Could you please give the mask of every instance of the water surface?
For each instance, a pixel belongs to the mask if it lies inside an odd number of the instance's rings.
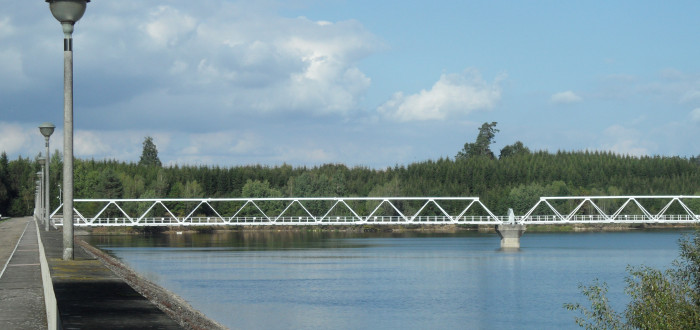
[[[198,309],[219,322],[235,329],[439,329],[513,329],[576,328],[573,318],[577,314],[564,310],[562,304],[569,302],[585,302],[578,288],[579,283],[590,284],[595,277],[608,283],[613,306],[622,311],[627,300],[623,292],[627,265],[645,265],[666,269],[678,253],[677,241],[685,231],[635,231],[629,232],[579,233],[526,233],[521,240],[522,250],[515,252],[500,252],[497,234],[469,232],[456,234],[293,232],[228,232],[224,233],[142,236],[91,236],[91,243],[120,258],[141,274],[181,296]]]

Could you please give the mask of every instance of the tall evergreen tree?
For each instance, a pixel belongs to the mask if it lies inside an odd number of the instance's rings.
[[[498,122],[492,122],[490,123],[484,123],[479,129],[479,133],[474,143],[465,143],[464,148],[456,155],[455,159],[464,159],[483,156],[493,159],[495,158],[495,154],[491,151],[490,146],[494,142],[495,134],[500,131],[495,128]]]
[[[140,158],[139,165],[152,166],[156,166],[161,167],[162,163],[158,157],[158,153],[157,148],[154,142],[152,137],[146,136],[143,143],[143,147],[142,154]]]
[[[112,169],[108,169],[100,174],[99,179],[95,188],[95,194],[97,198],[123,198],[123,187],[122,183],[116,174]]]
[[[0,214],[7,214],[7,210],[9,209],[10,199],[9,181],[7,180],[9,163],[8,158],[6,152],[3,151],[0,157]]]

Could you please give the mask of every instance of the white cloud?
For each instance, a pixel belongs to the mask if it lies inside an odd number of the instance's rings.
[[[187,34],[193,32],[196,25],[196,20],[191,16],[183,14],[178,10],[169,6],[159,6],[155,9],[150,11],[149,16],[149,20],[144,24],[140,26],[152,40],[160,47],[173,47],[183,40]]]
[[[191,8],[191,2],[182,0],[146,2],[133,0],[124,0],[121,7],[106,3],[90,6],[92,18],[86,14],[85,28],[76,27],[84,36],[73,37],[81,46],[81,62],[75,66],[83,66],[105,84],[121,84],[112,89],[127,90],[129,94],[119,98],[125,107],[139,106],[142,114],[152,116],[163,115],[154,111],[154,104],[129,104],[134,98],[154,100],[164,90],[167,94],[206,100],[206,106],[199,109],[197,116],[221,113],[300,113],[344,115],[360,110],[358,104],[370,84],[370,79],[356,65],[359,60],[383,47],[381,42],[356,21],[312,21],[304,17],[288,18],[276,16],[274,8],[248,8],[249,4],[214,0],[202,2],[201,8]],[[95,99],[96,111],[108,111],[109,99]],[[175,105],[168,110],[185,116],[191,111],[184,106]],[[134,89],[122,88],[124,80],[134,82]]]
[[[700,123],[700,108],[693,109],[690,113],[691,120],[696,123]]]
[[[102,136],[105,134],[101,134],[91,131],[82,131],[80,130],[75,132],[74,137],[74,155],[80,157],[89,157],[95,155],[108,155],[113,153],[111,146],[103,141]]]
[[[5,152],[9,154],[13,154],[28,147],[31,143],[32,139],[31,131],[30,133],[27,128],[17,124],[2,122],[0,122],[0,152]],[[35,136],[34,140],[39,140]],[[38,152],[39,148],[35,148]]]
[[[309,148],[297,147],[281,150],[277,150],[280,152],[279,157],[279,161],[294,162],[304,162],[315,163],[319,164],[331,162],[334,158],[335,155],[331,152],[326,151],[322,148],[313,147]]]
[[[30,80],[25,73],[23,68],[24,66],[22,53],[15,49],[2,47],[4,48],[0,48],[0,77],[4,77],[0,81],[0,89],[7,91],[16,91],[25,88],[30,88]]]
[[[378,108],[378,112],[389,118],[400,121],[441,120],[454,115],[465,115],[474,111],[492,109],[501,98],[500,77],[491,84],[483,80],[477,71],[469,70],[461,74],[442,74],[439,80],[434,84],[430,90],[422,90],[417,94],[406,95],[402,92],[395,93],[392,98]]]
[[[7,17],[0,17],[0,39],[13,35],[15,32],[14,26],[11,23],[9,18]]]
[[[602,149],[612,151],[619,154],[637,156],[650,155],[650,146],[646,146],[641,134],[636,130],[627,128],[620,125],[614,125],[607,128],[603,133],[602,140],[603,138]]]
[[[189,137],[189,145],[182,150],[182,154],[190,156],[205,154],[221,155],[221,154],[234,156],[236,154],[247,153],[251,152],[256,148],[260,148],[260,140],[255,134],[249,133],[239,133],[231,131],[218,131],[220,132],[192,134]]]
[[[683,94],[680,101],[682,103],[687,103],[691,102],[700,101],[700,90],[690,90]]]
[[[550,102],[556,104],[568,104],[577,103],[582,101],[582,98],[578,95],[576,94],[572,91],[564,91],[566,92],[561,92],[554,94],[550,97]]]

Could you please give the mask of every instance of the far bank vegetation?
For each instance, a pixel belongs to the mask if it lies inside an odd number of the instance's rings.
[[[144,151],[138,164],[114,160],[97,160],[75,159],[75,198],[127,198],[258,197],[443,196],[476,196],[496,214],[506,214],[509,207],[517,214],[524,214],[541,196],[594,195],[695,195],[700,193],[700,158],[647,156],[639,157],[600,151],[559,151],[555,153],[531,150],[518,141],[501,149],[498,156],[490,149],[497,132],[496,122],[482,124],[474,142],[468,142],[453,158],[447,157],[380,169],[372,169],[365,167],[348,167],[342,164],[327,164],[315,167],[271,166],[255,165],[230,167],[210,166],[164,166],[158,158],[156,146],[149,137],[144,142]],[[10,162],[4,152],[0,157],[0,215],[26,215],[31,213],[33,207],[35,175],[40,168],[35,159],[19,158]],[[57,151],[51,159],[51,196],[58,196],[62,162],[60,155]],[[660,200],[657,205],[644,205],[651,211],[664,206]],[[51,198],[51,208],[56,208],[59,202],[57,198]],[[689,205],[694,210],[700,213],[700,205]]]

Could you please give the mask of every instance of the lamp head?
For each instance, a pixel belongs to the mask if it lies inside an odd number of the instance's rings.
[[[39,164],[43,166],[43,164],[44,166],[46,161],[45,157],[41,156],[37,158],[37,160]]]
[[[91,0],[46,0],[49,4],[50,10],[53,16],[62,24],[64,33],[66,36],[70,36],[73,31],[73,26],[83,15],[86,9],[86,4]]]
[[[55,127],[56,126],[51,123],[47,122],[43,122],[39,127],[39,129],[41,133],[44,137],[48,138],[53,134]]]

